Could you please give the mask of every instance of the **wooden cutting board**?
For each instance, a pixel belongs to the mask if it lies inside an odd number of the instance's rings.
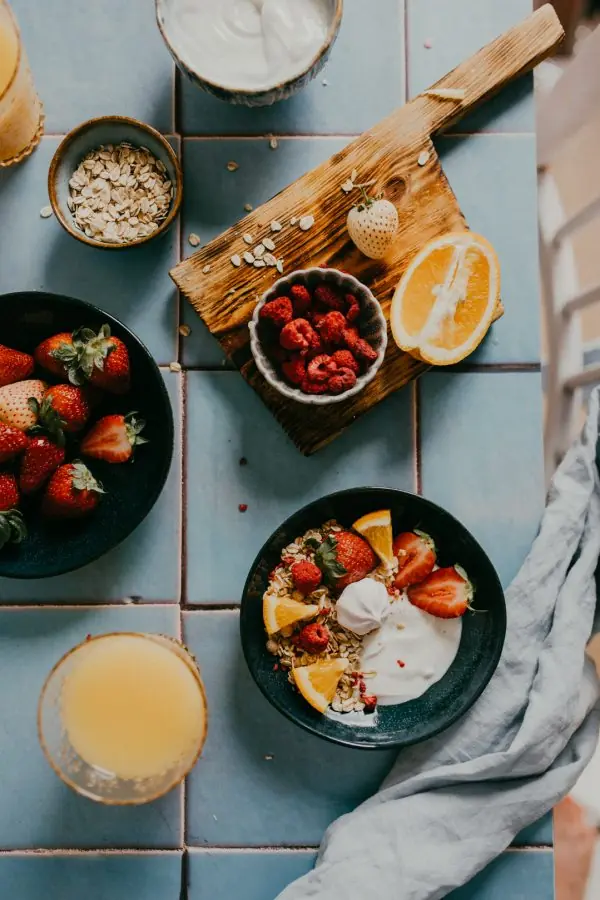
[[[431,89],[454,88],[465,91],[462,101],[436,98],[424,92],[297,181],[171,271],[171,277],[247,380],[302,452],[309,455],[328,444],[359,416],[422,373],[428,367],[397,349],[391,337],[383,365],[374,380],[361,393],[345,402],[315,408],[289,400],[270,388],[258,371],[251,356],[247,325],[257,300],[279,275],[274,268],[233,267],[231,257],[248,249],[241,236],[250,232],[257,241],[268,235],[276,241],[276,255],[284,259],[285,273],[315,265],[325,265],[350,272],[370,287],[387,315],[393,291],[412,256],[429,240],[448,231],[466,229],[467,224],[441,167],[431,137],[449,127],[513,79],[529,71],[555,49],[565,35],[553,8],[548,4],[443,77]],[[383,194],[398,206],[401,225],[395,244],[384,260],[373,261],[363,256],[349,240],[345,222],[350,207],[356,200],[356,194],[347,195],[340,188],[355,169],[361,182],[375,181],[370,191]],[[316,222],[307,232],[289,224],[280,232],[272,235],[269,223],[312,214]]]

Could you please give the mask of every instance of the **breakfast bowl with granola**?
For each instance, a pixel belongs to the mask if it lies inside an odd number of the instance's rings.
[[[506,611],[501,585],[489,558],[468,531],[450,514],[420,496],[384,488],[354,488],[321,498],[293,515],[270,538],[260,552],[248,576],[242,600],[241,635],[246,662],[259,687],[274,706],[302,727],[334,742],[360,748],[402,747],[426,739],[445,729],[468,710],[486,686],[500,658],[506,627]]]

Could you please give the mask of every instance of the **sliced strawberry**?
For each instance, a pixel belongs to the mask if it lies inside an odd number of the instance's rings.
[[[462,616],[468,608],[473,595],[473,587],[464,571],[457,566],[438,569],[433,572],[424,580],[420,584],[409,587],[407,593],[410,602],[417,607],[439,618],[456,618]]]
[[[132,456],[135,446],[148,442],[140,434],[145,425],[144,421],[136,418],[136,414],[132,412],[125,416],[116,414],[104,417],[94,425],[81,444],[81,450],[85,455],[106,461],[110,463],[122,463],[128,461]]]
[[[409,586],[420,582],[432,572],[436,561],[436,555],[434,542],[428,535],[422,532],[416,531],[400,533],[393,541],[393,552],[398,560],[399,567],[394,583],[396,588],[403,590]]]

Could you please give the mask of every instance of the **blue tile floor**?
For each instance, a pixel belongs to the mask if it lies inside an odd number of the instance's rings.
[[[541,411],[535,227],[535,160],[532,82],[527,78],[510,87],[437,144],[448,178],[472,227],[492,239],[502,263],[505,315],[464,371],[436,373],[389,399],[313,459],[302,458],[239,375],[226,369],[220,349],[188,305],[181,303],[167,270],[192,251],[187,238],[194,231],[205,242],[314,166],[530,11],[530,0],[375,0],[346,0],[340,37],[322,75],[296,98],[262,111],[227,106],[201,93],[177,72],[154,23],[154,0],[112,0],[83,4],[78,0],[12,0],[47,116],[47,135],[32,158],[13,170],[0,172],[0,292],[41,289],[81,297],[119,316],[142,338],[162,367],[178,421],[175,460],[165,492],[147,520],[121,547],[81,572],[39,582],[0,581],[0,898],[32,900],[273,900],[287,883],[311,869],[324,828],[374,790],[392,763],[391,754],[367,755],[326,744],[285,722],[267,703],[248,677],[239,649],[237,606],[248,567],[263,541],[285,516],[315,496],[350,485],[380,484],[421,491],[457,514],[485,545],[506,584],[516,572],[535,533],[542,502]],[[72,794],[51,772],[37,743],[35,711],[39,690],[54,661],[86,634],[127,629],[184,634],[203,669],[212,716],[206,750],[185,788],[146,808],[102,808]],[[69,238],[54,219],[42,219],[48,164],[64,132],[89,117],[113,113],[141,118],[168,135],[182,158],[185,186],[182,216],[165,238],[142,249],[99,253]],[[552,900],[551,817],[519,834],[512,849],[453,896],[460,900]],[[182,852],[189,848],[189,887],[181,894]],[[271,134],[279,136],[278,149],[268,147]],[[230,159],[240,164],[236,172],[226,171]],[[175,361],[184,371],[168,371]]]

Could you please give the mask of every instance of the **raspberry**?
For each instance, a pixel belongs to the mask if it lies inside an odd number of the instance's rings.
[[[310,361],[307,368],[307,376],[309,380],[316,382],[327,382],[336,371],[337,365],[332,361],[332,357],[326,354],[321,354]]]
[[[293,310],[291,301],[288,297],[282,296],[265,304],[260,310],[259,315],[260,318],[272,321],[277,328],[282,328],[292,320]]]
[[[301,389],[304,393],[318,395],[327,393],[328,389],[328,384],[326,381],[325,383],[310,381],[307,377],[301,384]]]
[[[338,367],[350,369],[356,374],[358,374],[360,370],[359,364],[353,355],[350,350],[338,350],[333,354],[332,358]]]
[[[368,362],[372,362],[377,359],[377,352],[368,342],[361,338],[358,331],[355,327],[345,328],[344,335],[344,340],[349,350],[360,360]]]
[[[307,288],[304,285],[299,284],[291,286],[290,293],[293,309],[293,313],[294,317],[302,317],[309,309],[311,305],[311,297]]]
[[[343,341],[346,328],[346,322],[344,316],[339,312],[334,311],[329,313],[319,322],[318,329],[322,339],[328,343],[335,344],[339,344]]]
[[[343,312],[345,308],[344,302],[336,290],[329,285],[323,284],[315,288],[314,295],[315,300],[330,309]]]
[[[301,384],[306,376],[306,365],[303,359],[299,355],[295,355],[288,361],[282,363],[282,371],[285,378],[290,382],[297,385]]]
[[[297,350],[305,353],[318,344],[319,338],[316,332],[306,319],[301,318],[288,322],[283,328],[280,335],[280,340],[281,346],[288,350]]]
[[[352,294],[347,294],[345,298],[348,307],[346,311],[346,316],[347,322],[351,324],[357,320],[361,311],[360,305],[357,299]]]
[[[361,699],[364,704],[364,710],[366,713],[373,712],[377,705],[378,699],[376,695],[368,695],[364,694]]]
[[[357,378],[355,372],[348,368],[339,368],[331,377],[328,383],[328,387],[331,393],[336,394],[340,394],[354,386],[356,384]]]
[[[309,561],[300,561],[291,566],[291,575],[296,589],[305,595],[312,593],[321,584],[322,578],[322,573],[317,565]]]
[[[317,654],[325,651],[328,647],[330,635],[327,627],[321,624],[313,623],[304,627],[296,638],[296,644],[308,653]]]
[[[318,328],[319,324],[326,317],[327,313],[317,310],[312,310],[308,315],[310,321],[314,328]]]

